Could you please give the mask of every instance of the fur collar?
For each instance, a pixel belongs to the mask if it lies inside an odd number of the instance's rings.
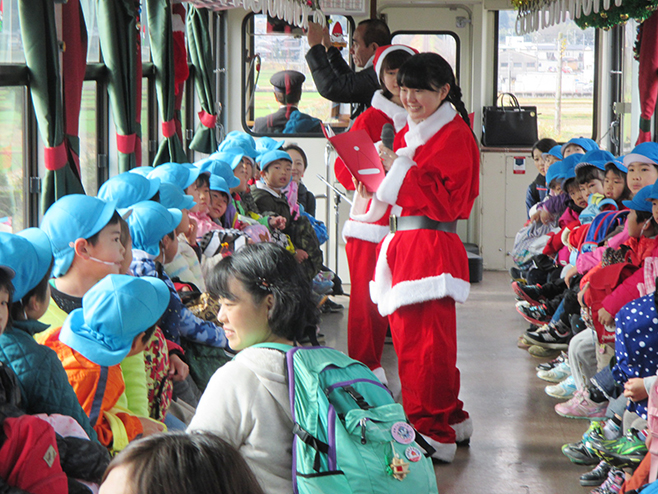
[[[379,90],[374,93],[371,103],[372,107],[380,111],[393,121],[395,131],[398,132],[404,127],[407,121],[407,113],[405,109],[385,97],[382,90]]]
[[[407,118],[409,129],[405,136],[406,147],[397,150],[396,154],[412,159],[416,152],[417,148],[425,144],[444,126],[449,123],[458,116],[457,112],[450,103],[445,102],[432,115],[425,120],[417,124],[411,121],[409,117]]]

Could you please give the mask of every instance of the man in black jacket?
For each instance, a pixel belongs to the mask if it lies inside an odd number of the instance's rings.
[[[390,44],[391,40],[390,31],[384,21],[377,19],[369,19],[359,23],[353,35],[351,51],[355,65],[364,69],[359,72],[353,71],[343,58],[339,50],[331,45],[328,29],[324,29],[318,24],[310,23],[307,38],[310,48],[306,55],[307,62],[311,71],[314,81],[320,95],[331,101],[356,105],[352,112],[352,119],[369,107],[374,92],[380,88],[378,77],[373,67],[373,59],[377,48]]]

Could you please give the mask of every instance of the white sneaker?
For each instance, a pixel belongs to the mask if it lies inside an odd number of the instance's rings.
[[[553,368],[548,370],[541,370],[537,371],[537,377],[545,381],[554,383],[558,383],[563,381],[568,378],[571,374],[571,370],[567,359],[557,365]]]
[[[560,399],[569,399],[573,397],[576,391],[575,379],[571,375],[563,381],[555,385],[547,386],[545,389],[546,394],[552,397]]]
[[[429,437],[422,435],[423,437],[435,450],[431,457],[446,463],[451,463],[454,459],[456,453],[457,447],[455,443],[441,443]]]
[[[388,382],[387,378],[386,373],[383,367],[378,367],[372,371],[382,384],[388,386]]]

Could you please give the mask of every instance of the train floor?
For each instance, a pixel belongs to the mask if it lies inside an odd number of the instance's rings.
[[[458,366],[461,372],[461,397],[474,422],[474,433],[469,447],[459,447],[453,464],[434,464],[440,494],[583,494],[592,490],[579,485],[579,476],[589,468],[573,464],[560,452],[564,443],[577,441],[588,426],[588,421],[562,418],[556,414],[553,407],[558,401],[544,393],[547,384],[536,377],[535,366],[542,361],[517,348],[516,341],[527,325],[514,309],[514,299],[507,272],[485,272],[482,282],[472,285],[469,300],[457,308],[458,344]],[[350,298],[342,296],[334,299],[346,306],[344,312],[324,315],[321,326],[327,345],[347,352],[347,310]],[[392,345],[386,344],[384,351],[383,362],[393,394],[399,397],[400,384],[397,378],[397,361]]]

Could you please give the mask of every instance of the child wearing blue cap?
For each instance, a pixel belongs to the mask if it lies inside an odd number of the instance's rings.
[[[115,202],[117,208],[126,208],[138,202],[149,200],[159,200],[159,196],[158,192],[160,184],[160,179],[155,177],[150,179],[137,173],[125,172],[108,179],[101,187],[98,192],[97,197],[107,202]]]
[[[67,195],[55,202],[48,210],[44,216],[41,227],[51,240],[54,258],[51,286],[51,300],[48,310],[40,320],[54,328],[60,327],[70,311],[80,306],[82,296],[94,285],[108,274],[119,274],[125,251],[120,241],[120,217],[113,202],[108,203],[100,199],[84,195]]]
[[[0,343],[0,360],[12,368],[21,383],[22,407],[29,414],[46,413],[67,415],[76,420],[92,440],[96,440],[96,435],[79,403],[56,354],[52,350],[35,342],[34,335],[43,332],[48,326],[37,321],[49,307],[49,281],[53,257],[50,241],[44,232],[34,227],[15,234],[0,233],[0,264],[16,273],[12,290],[8,289],[8,278],[5,270],[0,270]]]
[[[163,281],[153,278],[142,279],[124,275],[108,275],[88,291],[83,298],[82,308],[76,309],[70,313],[61,329],[51,334],[44,343],[57,352],[80,403],[87,414],[100,442],[111,451],[119,451],[127,446],[128,442],[141,435],[145,436],[162,431],[165,425],[148,418],[137,416],[117,404],[125,388],[125,384],[119,364],[127,357],[140,354],[146,346],[169,303],[169,290]]]
[[[282,231],[289,236],[296,251],[295,256],[297,262],[301,264],[310,282],[322,269],[322,252],[319,247],[319,243],[314,231],[307,218],[300,216],[296,218],[292,217],[290,205],[282,191],[290,182],[292,173],[292,159],[288,153],[278,150],[274,150],[266,153],[260,157],[261,180],[257,181],[252,191],[254,199],[259,209],[264,212],[271,212],[286,219],[286,224]]]
[[[561,153],[564,159],[571,155],[576,154],[585,154],[590,151],[598,149],[598,145],[591,139],[585,138],[579,137],[581,138],[572,138],[566,143],[562,146]]]
[[[635,194],[644,187],[648,185],[653,185],[658,179],[658,143],[650,142],[645,142],[637,146],[627,155],[623,159],[623,165],[628,168],[627,179],[627,184],[632,193]]]
[[[616,201],[618,205],[621,205],[623,201],[631,198],[632,194],[627,184],[627,173],[628,169],[623,165],[623,159],[619,158],[615,158],[605,164],[604,196]]]

